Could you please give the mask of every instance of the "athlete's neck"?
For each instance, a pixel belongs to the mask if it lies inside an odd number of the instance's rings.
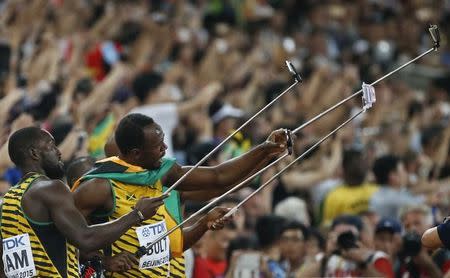
[[[138,166],[141,167],[138,162],[133,159],[126,156],[119,155],[119,157],[118,155],[119,159],[129,164],[134,166]]]
[[[40,167],[36,165],[26,165],[22,167],[21,168],[21,169],[24,174],[24,176],[30,173],[36,173],[44,175],[46,175],[45,171]]]

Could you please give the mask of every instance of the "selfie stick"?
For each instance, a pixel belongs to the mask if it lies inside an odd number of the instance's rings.
[[[253,192],[223,216],[228,217],[234,214],[238,208],[259,192],[284,172],[288,168],[304,157],[312,151],[324,141],[334,134],[352,120],[370,108],[376,101],[375,91],[373,87],[376,84],[389,76],[433,51],[437,51],[440,45],[440,37],[437,25],[430,25],[429,32],[434,43],[434,46],[422,54],[383,76],[370,84],[363,83],[362,89],[321,113],[315,117],[294,130],[291,133],[295,133],[302,129],[308,125],[352,98],[363,92],[363,108],[357,113],[339,126],[320,140],[298,157],[281,170],[266,182]]]
[[[288,168],[304,157],[312,151],[324,141],[334,134],[352,120],[370,108],[376,101],[375,89],[372,86],[376,84],[389,76],[433,51],[437,51],[440,45],[440,37],[437,25],[430,25],[429,32],[434,43],[434,46],[422,54],[390,72],[370,84],[366,84],[363,82],[362,88],[357,92],[336,104],[294,130],[291,133],[295,133],[302,129],[308,125],[352,98],[363,92],[363,107],[360,111],[343,123],[312,146],[276,174],[248,196],[223,216],[228,217],[234,214],[238,208],[259,192],[284,172]]]
[[[363,83],[363,108],[357,113],[348,119],[332,131],[322,138],[312,146],[291,162],[262,185],[229,211],[229,212],[224,215],[224,217],[228,217],[234,214],[240,206],[241,207],[245,203],[251,198],[263,189],[275,179],[288,169],[290,167],[310,153],[322,143],[358,116],[363,113],[368,109],[372,107],[376,100],[375,93],[373,86]]]
[[[436,25],[431,25],[429,29],[430,34],[434,43],[434,46],[422,54],[397,68],[370,84],[364,84],[362,89],[321,113],[292,131],[292,133],[296,133],[320,118],[338,107],[347,101],[353,98],[361,93],[365,90],[364,86],[369,86],[371,87],[396,72],[400,70],[424,56],[435,50],[436,51],[440,45],[439,31]],[[159,237],[154,241],[144,246],[139,247],[135,254],[138,257],[145,255],[147,251],[157,242],[161,240],[183,225],[187,222],[206,210],[224,198],[229,194],[235,191],[254,178],[286,157],[289,153],[286,153],[280,157],[243,181],[206,205],[186,219]],[[370,100],[371,94],[363,95],[363,98],[369,98],[368,100],[364,100],[365,108],[348,120],[348,123],[350,121],[370,107],[367,106],[376,100]],[[329,134],[323,138],[322,142],[328,138],[331,135]],[[307,150],[309,154],[313,149],[314,146]],[[347,124],[347,121],[342,124],[338,129]],[[191,171],[188,171],[185,175],[180,178],[181,179]],[[297,78],[296,81],[293,85],[298,84]],[[303,158],[306,154],[302,154]],[[211,153],[213,153],[214,149]]]
[[[279,99],[285,94],[298,84],[302,82],[302,80],[300,76],[295,69],[292,63],[288,61],[285,61],[289,71],[294,78],[294,83],[292,84],[284,91],[275,98],[250,118],[226,138],[218,145],[211,151],[184,174],[172,185],[163,193],[168,194],[180,184],[188,175],[202,164],[213,154],[218,150],[229,140],[235,136],[238,132],[259,115]],[[287,137],[289,132],[290,131],[285,130]]]
[[[200,214],[226,197],[230,194],[237,190],[244,185],[269,168],[276,164],[287,156],[288,156],[288,153],[285,153],[277,159],[252,175],[223,194],[204,206],[179,224],[169,230],[165,233],[159,237],[153,242],[149,243],[146,247],[141,246],[136,253],[137,256],[140,257],[145,254],[150,247],[155,243],[161,240],[184,224]],[[320,141],[310,148],[303,154],[298,158],[295,161],[302,158],[330,136],[334,133],[330,133]],[[360,114],[361,112],[352,117],[337,129],[332,132],[335,132],[344,125]],[[242,202],[236,207],[229,212],[225,215],[230,215],[236,211],[238,206],[242,204]],[[373,99],[373,103],[375,101],[374,97],[369,99],[369,101]],[[266,183],[259,188],[263,188],[267,183]],[[248,200],[248,196],[244,201]],[[260,191],[259,190],[255,191],[256,192]],[[253,193],[250,197],[254,195]]]

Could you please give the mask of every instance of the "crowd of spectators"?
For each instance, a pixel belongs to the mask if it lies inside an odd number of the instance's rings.
[[[217,153],[209,158],[205,165],[213,165],[237,156],[264,140],[271,131],[280,128],[294,128],[359,89],[363,81],[369,83],[433,46],[426,30],[430,22],[440,25],[442,48],[376,85],[377,101],[372,109],[357,118],[250,200],[237,212],[232,223],[223,230],[208,232],[186,255],[187,277],[251,277],[252,268],[269,277],[375,277],[450,277],[450,253],[444,249],[431,253],[420,245],[420,237],[426,229],[438,224],[449,214],[450,202],[450,124],[450,47],[447,43],[450,33],[450,1],[425,0],[322,0],[165,0],[102,1],[92,0],[16,0],[0,2],[0,149],[1,193],[19,181],[22,175],[8,158],[7,138],[14,130],[31,125],[41,126],[53,135],[68,169],[72,171],[68,183],[83,173],[75,163],[103,158],[105,145],[119,119],[128,113],[140,113],[150,116],[163,128],[168,154],[184,165],[194,165],[241,124],[290,85],[293,79],[285,67],[285,60],[293,61],[304,81],[237,134]],[[355,98],[296,134],[294,152],[296,157],[361,108],[361,98]],[[232,207],[266,181],[293,158],[287,158],[223,202],[222,206]],[[197,210],[205,203],[189,202],[185,204],[186,217]]]

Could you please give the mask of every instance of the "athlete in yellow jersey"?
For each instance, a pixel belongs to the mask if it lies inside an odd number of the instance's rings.
[[[25,174],[22,180],[8,191],[5,196],[1,211],[1,229],[2,247],[0,251],[2,259],[1,270],[8,277],[79,277],[78,268],[78,261],[75,254],[77,247],[85,251],[96,250],[115,241],[125,232],[133,226],[154,216],[157,210],[163,203],[163,197],[149,198],[144,198],[136,202],[134,208],[113,222],[99,225],[88,226],[83,216],[77,209],[68,186],[59,180],[63,175],[63,164],[61,160],[61,154],[55,144],[53,137],[47,132],[36,127],[28,127],[15,132],[9,139],[9,154],[11,159]]]
[[[75,186],[74,195],[77,206],[85,216],[106,216],[112,219],[126,213],[133,203],[133,199],[138,196],[159,196],[164,191],[164,187],[169,187],[191,168],[180,166],[172,160],[163,158],[167,147],[164,143],[164,135],[159,126],[150,118],[141,114],[130,114],[121,120],[115,132],[115,140],[120,152],[119,157],[113,157],[99,162],[94,170],[81,179],[81,184]],[[272,159],[286,150],[286,139],[284,131],[273,132],[266,142],[237,158],[214,167],[200,167],[195,170],[178,186],[177,190],[184,191],[196,191],[203,190],[208,194],[207,190],[215,191],[227,188],[239,182],[256,169],[264,166]],[[113,277],[184,277],[184,266],[172,259],[181,257],[183,251],[200,238],[207,230],[207,220],[202,220],[189,229],[179,230],[153,247],[148,253],[139,260],[139,265],[134,265],[129,271],[118,273],[113,273]],[[151,241],[175,225],[181,216],[179,211],[180,207],[177,193],[172,192],[171,197],[165,201],[165,205],[160,208],[155,216],[138,227],[134,227],[110,247],[110,254],[114,255],[124,252],[135,253],[139,247]],[[183,235],[190,241],[183,243]]]

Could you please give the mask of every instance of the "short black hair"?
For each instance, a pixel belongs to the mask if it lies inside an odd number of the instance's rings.
[[[307,240],[309,237],[309,231],[308,227],[307,227],[300,222],[298,221],[288,221],[287,223],[286,221],[281,230],[281,234],[288,230],[301,230],[303,237],[304,240]]]
[[[439,139],[436,139],[441,137],[444,131],[444,127],[441,127],[443,126],[437,124],[433,124],[433,125],[427,127],[422,130],[421,135],[421,143],[423,147],[432,146],[430,145],[436,141],[434,140],[438,140]]]
[[[363,229],[363,223],[362,219],[358,216],[354,215],[343,215],[336,217],[333,221],[331,227],[332,231],[336,226],[343,224],[350,225],[356,227],[359,232],[361,232]]]
[[[9,138],[8,152],[12,162],[19,167],[23,166],[28,157],[28,152],[29,148],[44,138],[44,132],[38,127],[27,127],[18,130],[13,133]]]
[[[342,164],[344,173],[344,177],[347,183],[354,185],[361,184],[364,182],[367,171],[364,161],[364,152],[356,147],[343,151],[343,157]]]
[[[144,72],[136,76],[132,83],[132,89],[135,95],[139,100],[141,103],[145,101],[147,97],[150,93],[161,85],[163,81],[163,77],[159,73],[153,72]]]
[[[139,22],[132,20],[128,20],[123,23],[120,27],[119,33],[117,37],[117,41],[122,45],[128,45],[136,41],[142,31],[142,26]]]
[[[258,238],[259,246],[263,248],[268,247],[275,243],[280,239],[281,233],[282,228],[286,220],[282,217],[273,215],[267,215],[259,218],[256,223],[255,230],[256,234]]]
[[[115,137],[116,143],[121,153],[125,155],[129,153],[133,149],[138,148],[142,148],[145,142],[144,128],[155,123],[152,118],[142,114],[134,113],[128,115],[121,119],[115,132]]]
[[[385,185],[388,184],[389,178],[389,174],[394,171],[396,171],[397,165],[401,162],[400,158],[394,155],[389,154],[381,157],[377,159],[374,163],[373,170],[377,183],[381,185]]]
[[[84,156],[75,159],[69,164],[66,171],[66,175],[67,181],[71,188],[76,181],[93,167],[95,163],[95,159],[92,157],[88,156]]]
[[[353,165],[357,164],[362,158],[363,156],[363,152],[360,150],[356,148],[351,148],[343,151],[343,160],[342,164],[345,171],[346,170],[351,169]]]

